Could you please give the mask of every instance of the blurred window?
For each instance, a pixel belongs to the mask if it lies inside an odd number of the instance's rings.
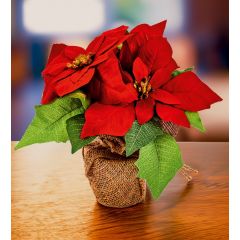
[[[31,33],[40,34],[56,34],[79,33],[85,33],[90,34],[98,31],[104,26],[105,20],[105,9],[104,4],[102,0],[89,0],[85,1],[75,0],[24,0],[23,5],[23,23],[26,30]]]

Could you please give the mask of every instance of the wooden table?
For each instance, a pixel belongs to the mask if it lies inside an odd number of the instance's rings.
[[[179,143],[186,163],[199,170],[199,174],[188,184],[181,175],[177,175],[165,190],[157,201],[152,200],[148,192],[146,203],[123,209],[113,209],[104,207],[96,203],[94,196],[91,190],[87,179],[84,175],[81,151],[74,155],[70,155],[70,144],[62,144],[50,143],[34,145],[12,152],[12,239],[22,240],[81,240],[108,239],[112,240],[119,239],[169,239],[177,240],[228,239],[228,143]]]

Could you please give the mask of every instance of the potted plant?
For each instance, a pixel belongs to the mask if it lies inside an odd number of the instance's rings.
[[[172,50],[167,40],[163,35],[166,21],[154,25],[140,24],[129,32],[127,26],[121,26],[102,33],[91,42],[86,49],[79,46],[68,46],[64,44],[54,44],[42,75],[45,83],[41,105],[35,107],[36,114],[21,140],[17,145],[16,149],[35,143],[42,143],[50,141],[63,142],[70,140],[73,154],[82,148],[86,175],[94,192],[98,202],[108,207],[129,207],[145,200],[146,182],[154,198],[158,198],[162,191],[180,169],[184,175],[192,169],[183,163],[180,151],[175,139],[179,125],[187,128],[194,127],[201,131],[205,130],[199,116],[198,111],[209,108],[213,103],[223,100],[215,93],[192,72],[192,67],[181,71],[172,56]]]

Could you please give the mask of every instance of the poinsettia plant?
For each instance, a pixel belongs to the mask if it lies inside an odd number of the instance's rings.
[[[223,100],[197,77],[191,68],[180,70],[172,55],[172,48],[163,34],[166,24],[166,20],[155,25],[141,24],[129,32],[125,25],[102,33],[91,42],[86,49],[79,46],[68,46],[64,44],[53,44],[46,66],[42,73],[45,85],[41,105],[35,107],[36,114],[21,140],[17,145],[16,149],[35,143],[42,143],[50,141],[63,142],[70,140],[73,154],[101,134],[120,137],[124,137],[126,144],[126,153],[127,157],[139,150],[139,158],[136,162],[139,171],[138,176],[146,180],[154,198],[158,197],[168,183],[183,165],[180,151],[174,137],[167,133],[161,128],[160,121],[168,122],[188,128],[192,126],[201,131],[205,131],[199,116],[198,111],[209,108],[213,103]]]

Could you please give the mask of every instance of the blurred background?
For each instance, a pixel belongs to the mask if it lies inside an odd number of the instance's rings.
[[[175,61],[183,68],[194,66],[196,72],[200,77],[206,83],[225,100],[212,106],[211,110],[200,111],[200,115],[207,130],[206,133],[200,133],[194,129],[181,129],[178,136],[178,141],[228,141],[228,66],[229,62],[228,41],[228,0],[173,0],[169,1],[163,0],[65,0],[12,0],[12,140],[19,140],[34,115],[34,106],[40,103],[43,84],[41,73],[45,65],[49,52],[52,43],[62,43],[86,47],[93,37],[105,30],[123,24],[127,25],[131,28],[140,23],[154,24],[164,19],[168,20],[165,35],[172,45]]]

